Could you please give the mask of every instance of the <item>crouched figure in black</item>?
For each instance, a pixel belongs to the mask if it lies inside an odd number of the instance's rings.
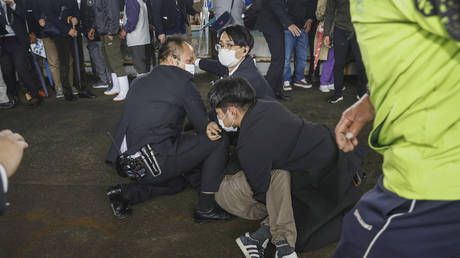
[[[123,113],[118,125],[114,141],[107,158],[108,162],[117,163],[119,174],[134,178],[137,182],[110,187],[107,193],[115,216],[124,217],[129,213],[131,205],[143,202],[160,195],[177,193],[185,187],[183,175],[201,165],[201,190],[198,204],[195,209],[194,215],[195,221],[201,222],[230,219],[230,215],[218,207],[214,198],[214,194],[218,189],[223,176],[223,172],[227,157],[228,139],[224,138],[212,141],[205,135],[206,127],[217,125],[213,122],[208,122],[205,107],[193,79],[195,57],[191,46],[180,37],[170,37],[161,47],[159,53],[160,65],[156,66],[150,73],[133,81],[124,104]],[[194,131],[182,133],[184,121],[186,115],[193,125]]]

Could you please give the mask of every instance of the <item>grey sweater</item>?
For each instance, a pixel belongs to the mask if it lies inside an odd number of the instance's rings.
[[[327,5],[325,17],[324,34],[330,36],[333,23],[337,27],[343,30],[352,32],[354,31],[353,26],[351,20],[349,0],[328,0]]]

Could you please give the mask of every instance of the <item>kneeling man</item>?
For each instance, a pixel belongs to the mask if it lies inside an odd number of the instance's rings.
[[[209,123],[204,104],[193,80],[194,64],[195,58],[192,47],[180,37],[171,37],[162,46],[159,51],[159,57],[160,65],[156,67],[149,73],[133,81],[123,107],[123,113],[118,125],[113,145],[109,153],[107,160],[112,163],[116,162],[118,171],[120,175],[128,176],[138,182],[128,184],[118,185],[111,188],[107,191],[115,217],[126,217],[130,210],[131,205],[143,202],[162,194],[172,194],[184,189],[183,175],[201,165],[201,191],[198,204],[195,210],[194,217],[197,222],[204,222],[214,220],[225,220],[230,219],[230,215],[218,207],[215,201],[214,194],[218,189],[223,176],[223,172],[227,157],[228,140],[224,138],[212,141],[207,137],[205,132],[207,127],[215,122]],[[182,133],[184,121],[186,115],[193,125],[195,131]]]
[[[340,232],[340,216],[349,205],[359,198],[359,192],[352,183],[353,176],[363,176],[354,174],[359,171],[360,159],[353,153],[346,157],[337,147],[332,131],[324,126],[306,121],[291,112],[277,101],[256,100],[254,90],[246,79],[236,77],[223,79],[217,82],[211,90],[208,97],[211,107],[215,109],[220,123],[227,127],[238,127],[240,132],[236,149],[242,170],[233,175],[225,176],[216,195],[216,201],[221,207],[234,215],[248,219],[264,219],[260,228],[255,233],[247,233],[235,240],[246,257],[263,257],[264,250],[270,240],[276,247],[276,257],[297,257],[295,249],[301,251],[337,240]],[[327,239],[332,234],[323,234],[324,230],[330,232],[336,229],[338,233]],[[219,133],[218,131],[210,133],[210,137]],[[312,238],[317,238],[312,243]],[[359,180],[354,184],[360,184]]]

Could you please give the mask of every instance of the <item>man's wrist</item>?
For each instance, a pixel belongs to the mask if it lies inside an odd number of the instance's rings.
[[[6,193],[8,189],[8,181],[7,172],[6,170],[0,162],[0,175],[1,181],[3,185],[3,191]]]

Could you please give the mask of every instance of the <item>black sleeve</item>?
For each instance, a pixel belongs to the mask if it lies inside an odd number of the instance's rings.
[[[334,0],[328,0],[325,14],[324,23],[324,35],[329,37],[332,29],[332,24],[334,23],[336,10],[336,1]]]
[[[309,20],[316,21],[315,13],[317,4],[317,1],[315,0],[309,0],[307,1],[306,14],[306,20]]]
[[[6,203],[7,203],[6,199],[6,195],[4,191],[3,186],[2,178],[0,176],[0,215],[2,215],[6,209]]]
[[[27,19],[26,18],[26,16],[27,10],[25,4],[23,1],[16,1],[16,6],[15,10],[12,10],[14,14],[21,18],[23,20]],[[8,4],[8,8],[10,8],[9,6]]]
[[[193,0],[184,0],[185,2],[186,13],[193,16],[198,13],[200,13],[194,9],[193,6]]]
[[[228,74],[228,68],[222,65],[219,61],[210,59],[201,59],[199,63],[199,68],[203,70],[221,77],[227,76]]]
[[[270,150],[269,146],[265,146],[267,141],[256,136],[252,137],[246,137],[243,139],[239,140],[239,144],[238,157],[243,171],[252,190],[254,195],[254,199],[262,203],[266,203],[266,193],[269,187],[271,177],[272,163],[271,159],[265,150]]]
[[[165,34],[165,32],[162,21],[161,16],[161,12],[162,4],[163,0],[151,0],[152,11],[153,19],[153,24],[155,28],[156,32],[157,35],[164,34]]]
[[[283,29],[287,29],[293,23],[289,18],[286,11],[285,7],[282,1],[283,0],[268,0],[268,4],[271,9],[282,25]]]
[[[205,133],[207,124],[208,124],[208,119],[205,106],[196,85],[191,81],[185,85],[185,91],[183,95],[183,104],[188,118],[192,124],[196,132],[201,133]]]

